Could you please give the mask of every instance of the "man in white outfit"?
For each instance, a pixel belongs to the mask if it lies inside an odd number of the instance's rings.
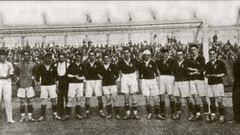
[[[11,78],[13,77],[13,73],[14,71],[13,66],[10,62],[6,61],[6,60],[8,53],[6,50],[2,49],[0,49],[0,102],[1,104],[2,95],[4,99],[6,113],[7,117],[7,122],[12,124],[16,122],[12,119],[12,104],[11,106],[12,93]]]

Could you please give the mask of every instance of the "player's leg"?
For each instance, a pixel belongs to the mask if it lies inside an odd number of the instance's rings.
[[[187,104],[190,116],[189,115],[188,120],[193,121],[191,120],[195,120],[194,111],[194,107],[192,101],[193,101],[190,96],[186,97],[185,96],[185,100]]]
[[[76,98],[76,102],[75,113],[77,114],[76,118],[77,116],[77,119],[84,119],[82,118],[86,117],[81,115],[82,111],[82,106],[81,105],[83,98],[83,83],[79,83],[81,84],[77,84]]]
[[[165,94],[162,94],[158,97],[160,97],[160,104],[159,102],[160,106],[160,114],[164,119],[165,115],[165,103],[166,105],[165,100]]]
[[[181,117],[181,97],[179,96],[175,96],[176,102],[175,117],[174,115],[173,119],[180,119]]]
[[[86,85],[85,96],[85,110],[86,118],[89,118],[90,110],[90,98],[92,97],[93,93],[93,89],[91,85],[91,82],[90,81],[86,81]]]
[[[110,92],[109,94],[105,94],[106,99],[106,103],[107,117],[105,118],[110,119],[112,118],[112,110],[111,97]]]
[[[210,105],[211,117],[211,121],[212,121],[216,120],[216,98],[214,97],[210,97]]]
[[[220,97],[217,97],[218,108],[219,114],[220,115],[219,118],[219,122],[224,122],[224,117],[225,111],[223,103],[223,96],[218,96]]]
[[[174,94],[174,77],[173,76],[169,76],[168,79],[165,80],[166,81],[167,80],[166,85],[165,83],[166,87],[165,85],[166,90],[165,91],[167,92],[170,103],[171,116],[173,119],[174,115],[174,112],[176,104],[175,102],[175,98],[173,94]]]
[[[46,105],[48,101],[48,95],[49,95],[47,86],[40,86],[40,92],[41,106],[41,115],[38,119],[38,121],[42,121],[46,119]]]
[[[58,91],[57,96],[58,94],[57,98],[58,110],[58,114],[60,117],[64,117],[64,87],[62,83],[64,82],[60,81],[59,82]]]
[[[112,92],[112,99],[113,105],[115,116],[116,119],[120,119],[121,118],[120,115],[120,109],[118,103],[118,99],[117,90],[117,86],[116,88],[115,86],[116,90],[115,92]]]
[[[130,95],[128,93],[124,93],[124,103],[126,115],[125,114],[124,119],[129,119],[130,117]]]
[[[72,107],[74,103],[75,97],[69,95],[68,97],[68,101],[65,109],[66,114],[65,115],[62,119],[63,121],[68,120],[70,119],[72,112]]]
[[[146,109],[148,114],[147,118],[150,119],[152,119],[152,107],[150,101],[150,96],[143,96],[145,97],[146,105]]]
[[[175,100],[175,96],[174,98],[173,94],[170,95],[168,95],[170,103],[171,119],[172,118],[173,118],[175,107],[176,105]]]
[[[191,98],[192,102],[191,100],[193,106],[192,108],[192,112],[195,118],[189,118],[189,120],[193,120],[201,118],[200,117],[200,108],[201,110],[200,106],[198,89],[196,80],[193,80],[189,82],[190,86],[190,94]]]
[[[151,96],[150,89],[151,91],[150,85],[148,80],[143,79],[143,80],[140,81],[140,85],[142,93],[143,97],[144,96],[146,104],[146,109],[148,114],[147,118],[150,119],[152,118],[152,107],[150,99],[151,101]]]
[[[5,81],[3,88],[3,96],[5,105],[5,109],[7,117],[8,124],[9,123],[15,123],[15,122],[12,117],[12,102],[11,104],[12,96],[12,90],[11,81]]]
[[[59,120],[61,120],[61,117],[58,116],[57,111],[58,107],[57,102],[57,96],[56,89],[56,85],[50,85],[52,86],[48,86],[48,90],[52,105],[52,107],[53,115],[54,119]]]
[[[26,106],[25,105],[25,100],[26,102],[25,98],[20,98],[20,113],[21,117],[19,121],[20,122],[22,123],[23,122],[27,120],[25,116],[25,110]],[[19,92],[18,91],[18,93],[19,93]]]
[[[99,113],[100,117],[105,118],[106,116],[104,113],[103,109],[104,109],[103,105],[103,101],[102,96],[103,98],[102,89],[102,85],[100,80],[98,80],[92,85],[94,85],[93,89],[94,88],[93,92],[94,91],[98,101],[98,105]]]
[[[138,108],[137,98],[137,94],[135,93],[134,93],[130,94],[130,95],[132,102],[132,107],[134,118],[135,119],[140,119],[140,117],[138,115],[138,111],[137,106]]]
[[[31,97],[27,98],[27,103],[28,117],[28,121],[33,122],[35,122],[35,120],[32,116],[33,111],[33,107],[32,102],[33,102],[33,98],[29,98]]]

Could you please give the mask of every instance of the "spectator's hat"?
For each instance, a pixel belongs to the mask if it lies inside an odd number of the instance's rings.
[[[0,55],[8,55],[8,51],[4,49],[0,49]]]

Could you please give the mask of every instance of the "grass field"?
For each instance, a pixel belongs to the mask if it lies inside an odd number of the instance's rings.
[[[215,122],[211,123],[207,123],[203,121],[193,122],[188,121],[186,111],[187,109],[184,105],[183,110],[183,116],[179,121],[175,121],[169,118],[169,110],[167,110],[167,120],[149,120],[145,117],[147,117],[144,105],[144,98],[139,95],[139,114],[142,118],[139,120],[117,120],[113,119],[109,120],[100,118],[97,113],[96,102],[95,98],[92,103],[91,114],[91,118],[82,120],[77,120],[73,118],[66,122],[53,120],[51,114],[50,103],[48,106],[48,114],[47,121],[42,122],[26,123],[18,123],[11,125],[6,125],[6,117],[3,108],[1,109],[0,132],[1,135],[42,135],[46,134],[53,135],[114,135],[209,135],[229,135],[240,134],[240,124],[234,124],[230,121],[232,120],[231,93],[226,93],[224,100],[226,106],[226,122],[222,124]],[[19,99],[15,98],[13,100],[14,118],[17,122],[19,119]],[[40,99],[36,98],[34,104],[35,111],[33,115],[35,118],[39,116],[40,108],[39,100]],[[123,105],[123,98],[124,97],[120,96],[120,104]]]

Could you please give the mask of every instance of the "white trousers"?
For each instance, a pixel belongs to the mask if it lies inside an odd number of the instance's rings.
[[[9,79],[0,79],[0,102],[1,104],[2,96],[3,96],[4,101],[5,105],[5,109],[7,118],[7,121],[11,121],[12,119],[12,105],[11,101],[12,99],[12,91],[11,80]]]

